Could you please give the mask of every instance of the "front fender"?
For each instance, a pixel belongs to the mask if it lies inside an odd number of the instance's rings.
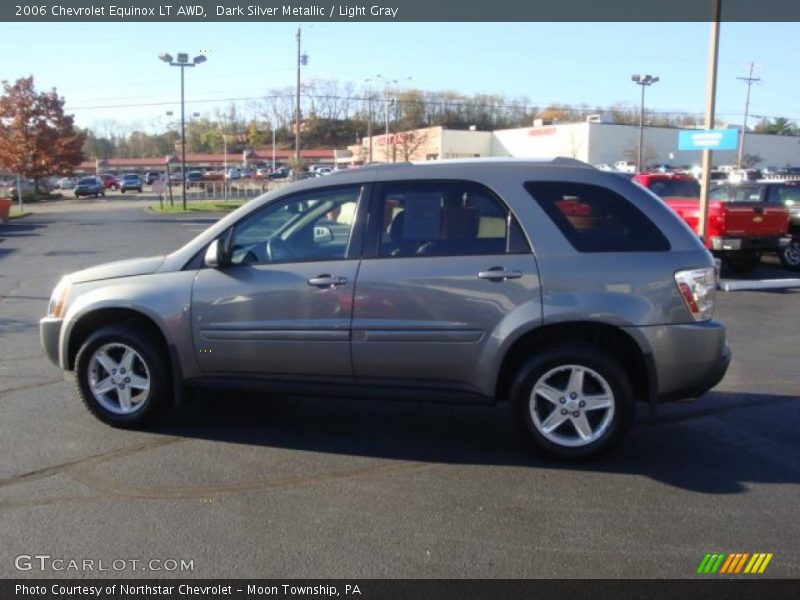
[[[182,367],[184,379],[197,371],[191,334],[191,291],[195,274],[194,270],[168,273],[159,273],[79,284],[70,292],[73,299],[67,309],[59,339],[59,363],[62,369],[68,370],[70,341],[76,326],[81,320],[95,312],[106,309],[120,309],[133,311],[149,319],[161,332],[170,348],[174,348]]]

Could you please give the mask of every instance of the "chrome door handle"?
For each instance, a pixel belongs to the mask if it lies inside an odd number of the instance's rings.
[[[507,270],[502,267],[493,267],[485,271],[480,271],[478,274],[478,278],[483,279],[487,279],[493,281],[501,281],[509,279],[514,279],[522,277],[522,272],[518,270]]]
[[[308,285],[312,286],[333,288],[334,287],[346,285],[348,281],[346,277],[336,276],[332,276],[328,274],[323,274],[316,277],[311,278],[307,280]]]

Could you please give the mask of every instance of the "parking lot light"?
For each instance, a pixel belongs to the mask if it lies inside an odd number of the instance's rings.
[[[181,164],[181,171],[184,178],[182,189],[182,198],[183,210],[187,210],[187,200],[185,176],[186,172],[186,158],[185,117],[184,69],[187,67],[194,67],[208,60],[204,55],[199,55],[194,57],[190,63],[188,53],[178,53],[175,59],[168,53],[160,53],[158,58],[171,66],[179,67],[181,75],[181,155],[182,159]]]
[[[646,74],[634,74],[631,78],[632,81],[641,87],[640,121],[639,126],[639,139],[637,157],[637,172],[641,172],[643,169],[642,159],[643,145],[644,109],[645,88],[650,86],[659,81],[659,77]]]

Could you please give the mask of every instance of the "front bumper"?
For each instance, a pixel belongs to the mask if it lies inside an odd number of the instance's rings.
[[[60,358],[59,345],[61,328],[63,321],[62,319],[48,316],[40,320],[40,342],[49,360],[60,367]]]

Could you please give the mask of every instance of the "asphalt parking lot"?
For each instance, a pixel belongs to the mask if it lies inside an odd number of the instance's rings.
[[[112,430],[88,414],[58,370],[46,360],[38,342],[38,320],[45,312],[49,294],[61,274],[97,263],[169,251],[203,230],[214,217],[157,217],[126,201],[108,210],[50,211],[0,226],[0,537],[0,577],[86,576],[76,572],[17,571],[14,557],[37,553],[68,559],[193,560],[193,571],[88,573],[92,576],[295,577],[692,577],[706,552],[774,552],[767,576],[800,577],[800,375],[800,290],[719,293],[717,317],[727,323],[734,359],[724,382],[696,403],[668,405],[656,423],[643,411],[625,444],[603,459],[584,465],[563,465],[536,456],[512,437],[506,407],[486,408],[208,393],[180,406],[152,433]],[[757,275],[767,277],[793,276],[767,263]]]

